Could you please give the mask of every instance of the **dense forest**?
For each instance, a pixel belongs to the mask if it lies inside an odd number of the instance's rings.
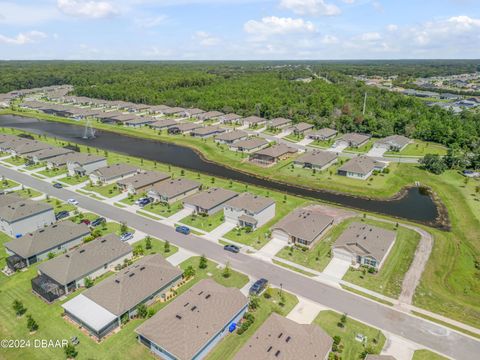
[[[353,131],[366,132],[379,137],[394,134],[404,134],[409,137],[438,142],[467,153],[477,153],[480,146],[480,115],[468,112],[457,115],[436,107],[428,107],[420,100],[364,85],[346,74],[359,72],[364,66],[365,73],[373,69],[380,72],[394,71],[387,62],[338,62],[299,63],[295,62],[66,62],[0,62],[0,92],[57,84],[74,84],[75,94],[114,100],[123,100],[141,103],[174,105],[237,113],[241,115],[256,115],[268,118],[287,117],[297,121],[308,121],[320,126],[331,126],[342,132]],[[395,71],[409,72],[412,66],[422,72],[431,67],[433,73],[444,72],[475,70],[475,63],[468,61],[453,61],[450,69],[447,62],[432,63],[419,61],[417,65],[413,62],[397,62]],[[313,77],[312,72],[328,75],[329,82]],[[367,96],[365,114],[362,113],[365,92]],[[312,79],[309,83],[300,79]]]

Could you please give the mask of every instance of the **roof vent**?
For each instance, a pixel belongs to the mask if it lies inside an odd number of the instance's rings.
[[[281,338],[283,334],[283,332],[281,332],[278,336],[278,338]]]
[[[277,350],[275,354],[275,357],[278,357],[280,354],[280,350]]]
[[[121,280],[117,279],[114,281],[119,284],[121,282],[119,281]]]
[[[133,273],[129,274],[129,277],[133,277],[135,274],[136,273]]]
[[[84,253],[85,251],[85,249],[82,249],[78,252],[80,253]]]
[[[189,302],[188,302],[184,304],[184,308],[185,307],[189,305]]]
[[[145,266],[142,266],[140,269],[140,271],[144,270],[145,268]]]
[[[181,320],[182,318],[182,316],[178,314],[176,316],[177,319]]]
[[[198,294],[199,296],[203,294],[203,291],[200,291]]]
[[[39,232],[39,233],[43,233],[45,230],[44,229],[40,229]]]
[[[106,239],[102,239],[101,242],[101,243],[105,243],[106,241]]]
[[[291,339],[291,336],[287,336],[286,340],[284,340],[288,343]]]
[[[205,296],[205,299],[209,299],[211,296],[211,294],[209,294]]]
[[[197,306],[193,306],[191,309],[191,311],[195,311],[197,308]]]
[[[270,352],[272,350],[272,346],[269,346],[268,350],[267,348],[267,352]]]

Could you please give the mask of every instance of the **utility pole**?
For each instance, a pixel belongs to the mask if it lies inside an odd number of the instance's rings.
[[[366,107],[367,96],[367,92],[366,91],[364,96],[363,111],[363,115],[365,115]]]

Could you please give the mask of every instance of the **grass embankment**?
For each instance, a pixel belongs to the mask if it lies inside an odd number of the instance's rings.
[[[381,331],[352,319],[348,318],[347,319],[344,327],[337,326],[339,325],[342,315],[333,311],[321,311],[315,319],[313,323],[318,325],[324,329],[331,337],[340,336],[341,340],[340,345],[343,345],[343,350],[340,355],[343,360],[356,360],[362,358],[361,355],[366,348],[370,349],[372,354],[380,354],[386,339]],[[355,339],[358,334],[363,335],[367,340],[363,343]]]
[[[255,317],[254,323],[243,334],[239,335],[235,332],[226,336],[209,354],[206,359],[209,360],[228,360],[233,358],[240,349],[264,322],[273,311],[285,317],[295,306],[298,302],[297,297],[284,291],[280,292],[280,290],[269,288],[259,298],[259,306],[256,310],[252,312]],[[264,296],[268,293],[267,297]],[[280,305],[282,302],[283,306]]]
[[[412,360],[447,360],[447,358],[428,350],[416,350],[413,355]]]

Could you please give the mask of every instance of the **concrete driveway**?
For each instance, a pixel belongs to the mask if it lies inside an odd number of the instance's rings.
[[[315,140],[306,137],[306,138],[303,139],[297,143],[299,145],[306,146],[313,142]]]
[[[341,152],[347,148],[349,146],[345,144],[340,144],[342,145],[334,146],[333,146],[327,149],[327,151],[336,152],[340,153]]]
[[[265,258],[269,260],[271,260],[283,247],[287,246],[287,244],[285,240],[277,239],[278,238],[273,238],[257,252],[257,255]]]
[[[236,227],[236,224],[229,222],[224,222],[209,233],[205,235],[205,237],[211,240],[217,240],[230,231]]]
[[[296,322],[300,324],[308,324],[312,323],[320,311],[329,309],[317,303],[302,297],[298,297],[299,301],[298,303],[291,311],[287,316],[287,318]]]
[[[372,157],[382,157],[387,150],[384,148],[380,148],[372,147],[368,152],[366,155]]]
[[[392,334],[386,333],[385,335],[387,339],[383,348],[380,355],[389,355],[393,357],[398,360],[411,360],[413,356],[414,352],[421,348],[416,344],[411,342],[403,338]]]
[[[344,260],[336,258],[332,258],[332,259],[325,269],[324,269],[323,273],[339,280],[341,280],[351,265],[351,262],[349,261]]]
[[[177,266],[178,265],[189,258],[196,255],[196,254],[183,248],[179,248],[179,251],[172,255],[167,258],[168,262],[170,262],[173,266]]]
[[[179,221],[184,218],[192,214],[193,213],[193,209],[187,208],[185,208],[174,214],[169,217],[168,218],[169,221],[174,223]]]

